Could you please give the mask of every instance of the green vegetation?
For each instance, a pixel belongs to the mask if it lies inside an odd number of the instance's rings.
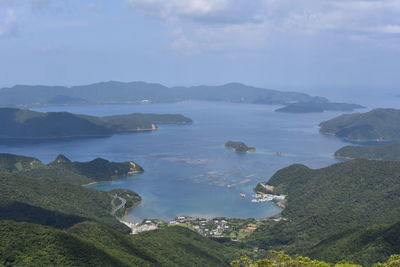
[[[392,109],[376,109],[366,113],[359,113],[343,115],[327,121],[323,122],[319,125],[321,127],[320,132],[323,134],[330,134],[345,139],[357,141],[372,141],[395,140],[400,140],[400,110]]]
[[[359,265],[348,262],[343,262],[336,264],[332,264],[325,262],[311,259],[300,255],[292,256],[288,255],[281,251],[268,251],[264,259],[253,260],[248,257],[244,256],[237,260],[232,261],[231,264],[232,267],[362,267]]]
[[[322,102],[329,102],[324,98],[311,96],[303,93],[291,92],[285,92],[274,90],[253,87],[237,83],[230,83],[219,86],[209,86],[177,87],[169,88],[159,84],[140,82],[131,82],[127,83],[111,81],[81,86],[68,87],[56,86],[33,86],[19,85],[9,88],[4,88],[0,90],[0,106],[24,106],[58,104],[75,104],[85,102],[89,104],[142,103],[168,103],[189,100],[212,101],[219,101],[239,103],[278,104],[289,104],[295,102],[307,102],[311,101]]]
[[[40,224],[62,229],[67,228],[79,222],[87,220],[92,220],[100,222],[114,229],[124,232],[129,232],[129,229],[111,215],[113,195],[109,193],[86,188],[80,186],[43,179],[34,179],[18,174],[1,173],[0,176],[0,219],[9,219]],[[132,191],[131,195],[136,195]]]
[[[0,122],[2,126],[0,129],[0,138],[7,139],[42,139],[65,138],[83,137],[110,136],[116,133],[144,130],[151,130],[156,128],[156,123],[168,123],[183,124],[192,123],[192,120],[181,115],[168,114],[164,115],[152,114],[134,114],[99,117],[72,114],[65,112],[50,112],[46,113],[10,108],[0,108]]]
[[[144,172],[143,168],[134,162],[129,161],[125,162],[111,162],[104,159],[98,158],[88,162],[73,162],[63,155],[59,155],[54,161],[46,165],[36,158],[7,154],[0,154],[0,172],[11,172],[20,173],[35,178],[46,178],[46,179],[80,185],[95,182],[107,181],[137,173]]]
[[[7,154],[0,154],[0,192],[0,219],[12,219],[19,221],[33,222],[58,228],[66,228],[85,220],[96,220],[124,232],[130,231],[127,227],[116,220],[113,216],[123,217],[127,210],[137,205],[141,200],[140,196],[130,190],[120,189],[105,192],[89,189],[79,186],[84,183],[88,183],[108,180],[118,177],[130,175],[144,170],[134,162],[124,162],[120,163],[112,162],[99,158],[89,162],[73,162],[61,154],[55,161],[47,165],[34,158]],[[126,199],[126,203],[123,207],[115,211],[115,214],[111,214],[112,210],[120,204],[115,203],[120,198]]]
[[[260,221],[253,218],[240,219],[236,218],[217,217],[212,219],[187,217],[185,216],[176,217],[174,223],[180,226],[186,227],[195,231],[206,237],[211,237],[220,242],[227,242],[232,240],[237,241],[241,240],[255,230],[260,223]],[[163,222],[156,222],[157,225],[162,227]]]
[[[323,102],[311,101],[309,102],[303,102],[293,103],[281,108],[277,109],[276,112],[300,113],[309,113],[329,111],[352,111],[356,109],[366,108],[362,106],[357,104],[337,103],[327,102]]]
[[[66,230],[62,230],[26,223],[18,223],[10,221],[0,221],[0,265],[9,266],[144,266],[229,266],[228,262],[232,259],[238,257],[237,250],[227,248],[223,245],[201,236],[190,230],[178,227],[171,227],[167,229],[150,232],[133,236],[122,234],[98,223],[92,222],[80,223]]]
[[[265,258],[257,260],[253,260],[246,256],[240,258],[231,262],[231,267],[361,267],[361,265],[355,264],[347,261],[343,261],[333,264],[326,262],[315,260],[299,255],[292,256],[288,255],[281,251],[268,251]],[[391,255],[387,262],[383,263],[377,263],[373,265],[376,267],[396,267],[400,266],[400,255]]]
[[[118,177],[129,176],[134,174],[139,173],[144,171],[142,167],[135,163],[130,161],[124,162],[111,162],[102,158],[98,158],[88,162],[72,162],[64,156],[60,155],[51,163],[47,165],[47,168],[51,170],[66,170],[73,173],[77,175],[83,176],[88,178],[90,182],[108,181]],[[75,182],[69,181],[73,183]]]
[[[395,267],[400,266],[400,255],[391,255],[388,261],[384,263],[380,263],[376,264],[376,267]]]
[[[132,164],[110,162],[103,160],[95,160],[87,163],[73,162],[61,154],[53,163],[45,165],[33,158],[0,153],[0,166],[4,172],[0,175],[0,264],[7,266],[220,266],[228,266],[230,261],[246,253],[253,257],[231,262],[235,266],[355,266],[341,261],[349,261],[367,266],[388,260],[389,256],[400,252],[400,211],[397,206],[400,201],[400,162],[391,161],[355,160],[333,165],[322,169],[314,170],[302,165],[293,165],[279,171],[264,185],[258,185],[259,189],[270,193],[287,195],[287,202],[280,219],[263,221],[217,218],[210,220],[183,218],[181,224],[213,238],[208,239],[189,229],[165,226],[161,229],[132,236],[124,234],[131,230],[113,216],[123,217],[128,209],[135,207],[142,200],[137,194],[125,189],[118,189],[107,192],[98,191],[71,184],[74,180],[63,176],[69,173],[90,180],[131,171]],[[292,255],[299,253],[325,262],[313,260],[300,256],[288,256],[282,253],[274,253],[262,257],[262,252],[269,249],[286,251]],[[394,255],[389,262],[377,266],[396,266],[397,259]],[[61,177],[53,178],[49,170],[60,173]],[[238,238],[240,242],[230,242],[231,238]],[[326,262],[340,262],[333,265]],[[70,183],[61,182],[67,179]]]
[[[228,141],[225,145],[225,147],[234,151],[238,153],[243,153],[254,152],[256,149],[253,147],[248,147],[244,142],[234,141]]]
[[[117,189],[106,192],[90,189],[70,183],[77,183],[73,176],[88,179],[102,179],[107,176],[135,171],[142,171],[141,167],[130,163],[114,163],[98,159],[87,163],[73,162],[61,154],[53,163],[46,165],[33,158],[4,154],[0,154],[0,179],[0,266],[228,266],[231,260],[246,252],[206,238],[186,228],[172,227],[136,235],[126,235],[132,230],[115,217],[123,217],[128,209],[135,207],[141,200],[140,196],[128,189]],[[53,178],[52,174],[61,174]]]
[[[352,242],[345,243],[342,250],[331,250],[333,256],[324,249],[316,249],[322,244],[328,240],[334,240],[338,236],[345,236],[353,231],[367,227],[378,227],[395,224],[399,221],[400,213],[398,206],[400,202],[400,185],[398,181],[400,174],[400,162],[393,162],[362,160],[353,160],[313,171],[304,165],[293,165],[279,171],[268,181],[268,185],[273,186],[274,193],[287,195],[287,204],[282,213],[283,220],[279,221],[267,220],[248,238],[249,245],[265,249],[284,250],[290,253],[298,253],[304,255],[312,255],[321,260],[331,259],[350,260],[368,265],[386,258],[392,253],[399,253],[398,247],[393,245],[389,253],[381,247],[389,247],[388,243],[383,243],[381,239],[362,238],[358,239],[364,246],[358,246],[361,250],[355,254]],[[331,246],[336,247],[337,243]]]
[[[17,155],[0,153],[0,171],[11,172],[21,171],[26,170],[30,170],[39,167],[43,167],[44,165],[42,162],[35,158],[23,156],[19,156]]]
[[[335,157],[339,158],[358,159],[360,158],[377,160],[400,161],[400,143],[394,143],[392,144],[381,145],[367,146],[346,146],[342,148],[335,152]]]
[[[121,202],[120,198],[122,198],[126,200],[126,202],[124,208],[116,210],[115,214],[116,216],[121,218],[125,216],[129,210],[137,206],[141,201],[142,200],[140,196],[136,193],[130,190],[126,189],[114,189],[109,191],[108,192],[108,193],[114,196],[121,197],[119,198],[114,198],[113,204],[114,204],[113,208],[114,208],[122,203]]]
[[[376,225],[354,229],[348,231],[337,235],[323,241],[311,249],[308,254],[311,256],[316,256],[331,262],[340,261],[345,254],[347,260],[354,261],[358,261],[366,265],[377,261],[382,262],[386,261],[389,255],[399,253],[400,251],[400,222],[389,225]]]
[[[0,122],[2,126],[0,129],[0,138],[23,139],[36,139],[57,138],[95,136],[108,136],[112,135],[112,130],[96,124],[92,122],[69,113],[63,112],[41,113],[28,110],[23,110],[7,108],[2,108],[0,111]]]
[[[98,124],[114,130],[120,132],[136,130],[139,128],[144,129],[151,129],[152,124],[189,124],[194,122],[191,119],[179,114],[152,114],[132,113],[134,114],[120,115],[100,117],[87,116],[79,115],[80,117],[85,118],[89,120]]]

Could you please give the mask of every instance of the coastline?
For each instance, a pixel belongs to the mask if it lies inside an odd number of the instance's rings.
[[[114,182],[117,180],[122,178],[126,178],[134,176],[135,174],[139,174],[145,172],[143,171],[137,171],[129,175],[123,176],[118,176],[114,177],[117,179],[113,180],[96,181],[95,181],[85,184],[83,184],[79,185],[85,187],[98,184],[101,184],[105,183],[103,184]]]
[[[255,194],[256,192],[257,197],[262,199],[265,198],[271,201],[278,207],[282,209],[278,214],[282,213],[283,211],[286,207],[286,201],[287,203],[286,195],[280,195],[274,194],[274,187],[265,183],[262,182],[258,184],[261,185],[266,191],[267,192],[257,191],[255,187],[254,190]],[[276,216],[275,214],[274,216],[270,216],[272,217]]]
[[[131,223],[133,223],[125,220],[127,216],[128,216],[130,211],[137,207],[137,206],[141,204],[142,200],[141,198],[141,200],[135,203],[130,207],[129,208],[125,208],[125,211],[123,216],[121,217],[117,217],[120,221],[124,223],[124,222]]]
[[[1,139],[10,140],[48,140],[67,139],[84,138],[105,137],[112,137],[112,136],[117,134],[134,132],[151,131],[159,129],[157,128],[138,128],[136,129],[120,131],[110,134],[104,134],[94,135],[96,134],[90,135],[75,135],[51,137],[16,137],[4,136],[0,136],[0,141]]]
[[[385,139],[381,138],[367,139],[359,139],[343,137],[339,137],[333,132],[325,132],[320,130],[319,133],[323,135],[335,136],[336,137],[341,139],[345,141],[358,143],[369,142],[385,143],[390,142],[395,142],[400,140],[400,139]],[[319,128],[321,128],[320,125]]]
[[[357,158],[342,156],[334,155],[333,154],[334,158],[339,159],[348,160],[352,160],[357,159]]]

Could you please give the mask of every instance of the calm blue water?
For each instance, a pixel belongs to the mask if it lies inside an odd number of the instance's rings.
[[[318,123],[336,116],[340,113],[329,112],[318,114],[289,114],[272,112],[276,107],[260,105],[194,102],[185,102],[174,104],[118,105],[83,107],[79,106],[69,107],[48,107],[36,109],[42,111],[65,111],[93,115],[108,115],[138,112],[167,113],[180,113],[190,117],[196,122],[192,125],[160,125],[158,131],[117,135],[107,138],[101,138],[28,143],[0,144],[0,152],[5,152],[33,156],[45,162],[51,161],[61,152],[74,161],[87,161],[100,156],[113,161],[123,161],[132,160],[144,167],[145,173],[128,178],[122,178],[112,183],[97,185],[93,187],[100,190],[107,190],[115,188],[129,188],[139,193],[143,198],[143,202],[129,214],[128,220],[139,221],[145,218],[170,219],[177,215],[192,215],[206,217],[222,216],[235,217],[253,217],[260,218],[273,215],[280,211],[273,203],[251,203],[252,188],[259,182],[268,180],[276,171],[293,163],[302,163],[316,169],[337,162],[332,156],[333,152],[347,144],[336,138],[318,134]],[[223,144],[229,140],[239,140],[257,148],[256,153],[242,155],[226,150]],[[245,200],[238,197],[242,193],[247,194]],[[276,156],[276,152],[283,152],[284,156],[280,157]]]

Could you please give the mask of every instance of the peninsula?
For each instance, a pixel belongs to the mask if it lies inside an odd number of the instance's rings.
[[[73,162],[63,155],[59,155],[53,162],[46,164],[35,158],[9,154],[0,154],[0,172],[5,172],[16,173],[35,178],[44,178],[55,181],[64,182],[77,185],[108,181],[123,177],[131,176],[138,173],[144,172],[143,168],[133,161],[119,162],[111,162],[105,159],[99,158],[86,162]]]
[[[400,140],[400,110],[396,109],[375,109],[365,113],[358,113],[342,115],[333,119],[320,123],[320,133],[324,134],[333,135],[351,141],[387,141]]]
[[[400,170],[400,162],[394,162],[367,160],[360,159],[345,162],[318,169],[311,169],[304,165],[296,164],[280,170],[272,176],[269,181],[258,185],[255,190],[263,193],[286,196],[285,208],[280,215],[282,219],[277,222],[266,220],[246,240],[248,245],[263,249],[284,251],[294,254],[300,253],[304,255],[332,262],[343,260],[353,261],[368,266],[388,258],[383,251],[398,251],[398,237],[400,233],[400,211],[397,206],[400,200],[398,177]],[[371,217],[371,209],[375,213]]]
[[[356,109],[361,109],[366,107],[357,104],[339,103],[330,102],[326,101],[310,101],[308,102],[303,102],[293,103],[279,109],[275,110],[276,112],[299,113],[318,113],[326,111],[353,111]]]
[[[400,143],[396,142],[396,143],[382,145],[358,146],[346,146],[342,148],[335,152],[335,158],[354,159],[361,159],[359,158],[366,159],[377,160],[396,161],[400,161]]]
[[[176,114],[142,114],[138,113],[125,115],[120,115],[101,117],[82,115],[65,112],[48,112],[46,113],[29,110],[12,108],[0,108],[0,123],[2,126],[0,129],[0,139],[53,139],[64,138],[91,137],[110,136],[118,133],[148,130],[153,130],[157,129],[157,124],[191,124],[192,120],[182,115]]]

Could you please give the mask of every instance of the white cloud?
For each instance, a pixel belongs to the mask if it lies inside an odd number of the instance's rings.
[[[176,38],[173,42],[173,47],[186,47],[190,49],[217,49],[218,47],[235,46],[255,47],[264,45],[275,37],[283,35],[290,36],[328,34],[335,34],[339,37],[351,40],[362,40],[367,41],[373,38],[379,38],[375,34],[394,35],[400,33],[400,0],[127,0],[130,6],[149,15],[164,19],[170,24],[172,29],[185,28],[180,34],[173,34]]]
[[[14,10],[12,9],[7,9],[2,20],[0,16],[0,37],[3,37],[9,35],[14,34],[17,28],[17,17]]]
[[[371,28],[371,31],[379,33],[388,34],[400,34],[400,25],[394,25],[388,24],[390,25],[379,26]]]
[[[179,17],[192,16],[196,17],[201,16],[212,14],[222,9],[226,8],[228,1],[226,0],[188,0],[184,1],[176,0],[169,1],[159,0],[128,0],[128,2],[131,6],[135,8],[139,8],[158,16],[165,18],[176,16]]]
[[[257,15],[257,8],[261,2],[261,0],[209,0],[127,0],[129,6],[135,9],[141,10],[150,15],[169,20],[183,20],[215,24],[221,24],[240,23],[252,21],[256,22],[258,18]]]

